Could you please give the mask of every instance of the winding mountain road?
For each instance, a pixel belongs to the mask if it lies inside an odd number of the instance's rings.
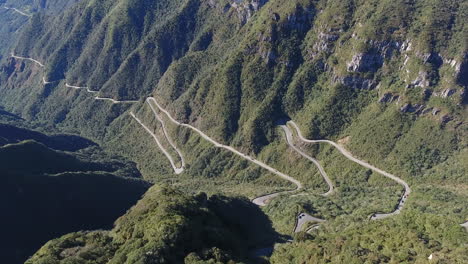
[[[29,17],[29,18],[33,16],[29,14],[27,14],[15,8],[3,7],[3,8],[8,10],[12,10],[18,13],[23,16]]]
[[[167,116],[170,121],[177,125],[191,129],[197,133],[203,138],[217,147],[225,149],[251,162],[256,164],[261,167],[282,178],[296,185],[297,188],[294,190],[275,193],[256,198],[252,202],[260,206],[265,206],[268,201],[273,198],[280,195],[297,191],[303,188],[303,184],[292,177],[280,172],[268,165],[258,160],[235,149],[227,145],[222,144],[216,141],[197,128],[187,124],[182,123],[174,119],[169,112],[165,109],[158,103],[154,97],[150,97],[146,100],[155,104],[159,109],[162,112]]]
[[[185,161],[182,154],[170,137],[164,122],[155,109],[154,105],[167,116],[170,121],[176,125],[186,127],[196,132],[203,138],[217,147],[225,149],[247,160],[296,185],[296,189],[288,191],[283,191],[270,194],[255,198],[252,202],[257,205],[264,206],[272,199],[280,195],[297,192],[303,188],[303,184],[290,176],[285,174],[258,160],[235,149],[227,145],[222,144],[214,140],[197,128],[190,125],[182,123],[173,118],[170,113],[161,106],[153,97],[146,98],[146,100],[155,115],[156,119],[161,123],[164,134],[172,148],[177,152],[181,159],[182,167],[177,167],[172,157],[164,147],[153,132],[140,120],[139,120],[132,111],[130,114],[155,140],[157,144],[169,160],[176,174],[180,174],[184,171]],[[358,159],[345,149],[333,141],[325,140],[310,140],[303,137],[299,128],[292,120],[286,123],[291,125],[296,129],[299,139],[308,143],[326,143],[331,145],[338,149],[344,156],[350,160],[387,177],[395,181],[404,186],[405,191],[395,211],[390,213],[382,214],[375,214],[371,216],[371,220],[376,220],[386,218],[400,213],[408,196],[411,192],[409,185],[404,181],[396,176],[379,169],[364,161]],[[318,161],[304,152],[294,145],[292,131],[285,125],[279,125],[285,132],[287,143],[291,147],[302,156],[313,162],[328,185],[329,189],[323,196],[327,196],[333,193],[334,187],[332,182]],[[313,217],[302,212],[298,217],[295,230],[302,230],[302,226],[306,223],[312,221],[323,222],[324,220]],[[95,96],[95,100],[109,101],[115,104],[137,103],[137,100],[123,100],[121,101],[110,98]],[[28,60],[44,68],[44,64],[35,59],[18,56],[11,52],[12,57],[18,59]],[[99,91],[93,91],[86,87],[73,86],[67,83],[64,86],[74,89],[84,89],[89,93],[95,94]],[[47,81],[43,78],[43,84],[53,83]],[[29,16],[16,9],[12,9],[24,15]]]
[[[184,167],[180,167],[180,168],[176,166],[175,162],[169,152],[166,150],[157,137],[141,120],[137,118],[133,112],[130,112],[130,115],[147,131],[154,139],[158,146],[164,154],[168,159],[173,169],[175,174],[179,174],[183,173],[184,169]]]
[[[116,104],[127,104],[136,103],[139,101],[135,100],[116,100],[111,98],[103,97],[96,96],[94,99],[97,100],[113,102],[111,103]]]
[[[467,221],[464,223],[459,225],[465,228],[467,231],[468,229],[468,221]]]
[[[116,100],[112,98],[103,97],[95,96],[94,98],[95,100],[108,101],[114,104],[123,104],[136,103],[140,101],[135,100]],[[82,87],[70,85],[67,83],[65,83],[65,86],[73,89],[78,90],[83,89],[81,90],[85,90],[89,93],[94,94],[100,93],[97,91],[93,91],[88,88],[89,87]]]
[[[162,127],[164,135],[167,140],[171,146],[177,153],[178,154],[181,161],[181,167],[184,168],[185,166],[185,160],[181,152],[174,142],[172,140],[168,132],[164,121],[159,115],[154,107],[151,103],[151,99],[150,101],[149,98],[146,101],[147,103],[150,107],[155,117],[160,123]]]
[[[130,104],[140,102],[137,100],[116,100],[112,98],[102,97],[97,96],[93,98],[96,100],[104,101],[108,101],[114,104]],[[28,60],[35,63],[41,67],[44,67],[44,64],[43,64],[37,60],[28,57],[24,57],[18,56],[13,53],[11,53],[11,57],[18,59],[27,60]],[[86,89],[87,92],[92,93],[99,93],[96,91],[92,91],[88,88],[87,87],[83,87],[73,86],[66,83],[65,86],[69,88],[77,89]],[[47,81],[44,76],[42,79],[42,83],[45,85],[57,82],[60,82],[58,81]]]
[[[98,93],[98,91],[93,91],[88,88],[90,87],[82,87],[70,85],[67,83],[65,83],[65,86],[69,88],[72,88],[78,90],[82,89],[87,91],[89,93]]]
[[[307,159],[314,163],[319,170],[319,171],[321,175],[324,179],[329,187],[329,190],[325,193],[321,195],[326,196],[327,196],[333,193],[334,191],[334,187],[332,182],[321,165],[317,160],[310,156],[305,153],[297,147],[294,144],[292,136],[292,133],[289,128],[285,125],[279,125],[283,130],[284,131],[286,136],[286,140],[289,146],[292,148],[302,156]]]
[[[292,121],[288,121],[287,123],[294,127],[297,132],[299,138],[303,141],[309,143],[325,143],[329,144],[333,146],[338,150],[348,159],[362,166],[372,170],[382,175],[395,181],[401,185],[405,187],[405,192],[400,200],[396,210],[390,213],[375,214],[371,216],[370,220],[377,220],[386,218],[400,213],[405,203],[407,198],[411,192],[409,185],[403,180],[396,176],[382,170],[373,166],[366,162],[358,159],[354,157],[351,153],[338,144],[332,141],[328,140],[311,140],[304,138],[297,124]]]
[[[17,56],[12,53],[11,52],[11,57],[16,58],[14,59],[28,60],[37,64],[41,67],[45,67],[43,66],[45,65],[40,62],[34,59],[26,57]]]
[[[321,223],[326,222],[326,220],[320,219],[312,216],[306,213],[300,213],[297,218],[296,223],[296,227],[295,225],[294,232],[297,233],[303,231],[304,228],[303,227],[304,225],[310,222],[314,222]],[[315,227],[318,227],[318,225],[315,225]],[[313,226],[311,229],[314,228]]]

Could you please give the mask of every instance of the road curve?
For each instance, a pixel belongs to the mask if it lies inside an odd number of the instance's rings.
[[[130,115],[147,131],[154,139],[158,146],[164,154],[168,159],[173,169],[175,174],[179,174],[183,173],[184,169],[184,167],[182,167],[178,168],[175,163],[175,162],[172,157],[167,150],[166,150],[157,137],[141,120],[137,118],[133,112],[130,112]]]
[[[154,97],[150,97],[146,100],[153,102],[168,118],[172,122],[177,125],[185,127],[191,129],[197,133],[203,138],[217,147],[225,149],[251,162],[256,164],[261,167],[282,178],[296,185],[296,190],[275,193],[256,198],[252,202],[260,206],[265,206],[268,201],[273,198],[277,196],[282,194],[294,192],[302,189],[303,187],[302,183],[291,177],[285,174],[258,160],[235,149],[229,146],[220,143],[211,138],[203,132],[197,128],[187,124],[182,123],[174,119],[169,112],[162,107],[156,100]]]
[[[8,10],[12,10],[20,14],[21,15],[25,16],[30,18],[31,17],[33,16],[29,14],[27,14],[15,8],[3,7],[3,8]]]
[[[292,133],[289,128],[285,125],[279,125],[283,130],[284,131],[286,136],[286,140],[289,146],[292,148],[302,156],[314,163],[319,170],[319,171],[321,175],[324,179],[329,187],[329,190],[325,193],[321,195],[326,196],[327,196],[333,193],[334,191],[334,187],[332,182],[326,173],[324,169],[318,161],[312,157],[308,155],[294,145],[292,137]]]
[[[41,67],[45,67],[43,66],[45,65],[40,62],[36,60],[31,58],[18,56],[14,55],[14,53],[11,53],[11,57],[18,59],[27,60],[28,60],[37,64]]]
[[[405,187],[405,192],[400,200],[396,210],[390,213],[382,214],[376,214],[372,215],[370,219],[373,220],[383,219],[400,213],[405,203],[407,198],[411,192],[411,189],[407,183],[403,180],[396,176],[386,172],[373,166],[366,162],[358,159],[354,157],[351,153],[338,144],[332,141],[326,140],[311,140],[304,138],[298,126],[292,121],[286,122],[291,125],[295,128],[300,139],[305,142],[312,143],[325,143],[329,144],[333,146],[341,152],[344,156],[350,160],[376,172],[382,175],[395,181],[401,185]]]
[[[320,219],[312,216],[306,213],[300,213],[297,217],[296,224],[294,230],[295,234],[296,233],[303,231],[303,227],[306,223],[313,222],[321,223],[326,222],[326,220]],[[318,227],[320,225],[315,225],[315,227]]]
[[[115,104],[127,104],[136,103],[139,101],[137,100],[117,100],[110,98],[97,96],[93,99],[97,100],[113,102],[111,103]],[[14,53],[11,53],[11,57],[18,59],[27,60],[28,60],[37,64],[41,67],[44,67],[44,64],[36,60],[31,58],[18,56],[14,55]],[[92,91],[88,88],[87,87],[83,87],[73,86],[66,83],[66,87],[76,89],[85,89],[90,93],[97,93],[97,91]],[[59,81],[46,81],[45,76],[44,78],[43,76],[42,81],[44,85],[50,84]]]
[[[151,102],[152,101],[147,99],[146,101],[147,103],[150,107],[155,117],[160,123],[162,127],[164,135],[171,146],[177,153],[179,156],[181,161],[181,165],[183,169],[185,166],[185,160],[181,152],[176,145],[172,140],[168,132],[164,121],[159,115],[154,107],[151,103]]]
[[[44,76],[42,79],[43,84],[45,85],[55,83],[56,82],[60,82],[58,81],[47,81]]]
[[[112,98],[103,97],[95,96],[94,98],[95,100],[108,101],[113,103],[114,104],[128,104],[140,102],[136,100],[116,100]],[[100,93],[97,91],[93,91],[91,90],[87,87],[83,87],[68,85],[70,84],[66,83],[65,86],[73,89],[78,90],[82,89],[87,91],[89,93],[93,94]]]
[[[78,90],[83,89],[87,91],[89,93],[98,93],[98,91],[93,91],[88,88],[90,87],[82,87],[70,85],[67,83],[65,83],[65,86],[69,88],[72,88]]]
[[[467,231],[468,229],[468,221],[467,221],[464,223],[459,225],[465,228]]]
[[[96,96],[94,99],[96,100],[107,101],[112,102],[114,104],[123,104],[132,103],[136,103],[139,101],[135,100],[116,100],[111,98],[103,97]]]

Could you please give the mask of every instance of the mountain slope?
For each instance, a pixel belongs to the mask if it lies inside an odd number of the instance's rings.
[[[185,195],[171,188],[155,186],[151,188],[139,202],[126,214],[117,220],[114,227],[111,231],[83,232],[70,234],[49,242],[30,259],[25,263],[65,263],[69,262],[78,263],[236,263],[249,257],[248,248],[273,238],[274,234],[268,225],[268,221],[258,208],[246,201],[223,197],[214,196],[207,199],[206,195],[191,196]],[[242,217],[250,216],[250,222],[242,221]]]
[[[0,142],[0,178],[0,208],[3,213],[0,223],[2,234],[0,255],[2,260],[9,263],[22,263],[44,243],[53,238],[71,232],[80,230],[110,228],[113,221],[134,204],[149,187],[149,184],[136,178],[140,176],[137,170],[130,167],[126,168],[130,164],[118,163],[115,158],[107,160],[95,149],[87,153],[67,152],[55,150],[33,140],[14,142],[18,137],[22,138],[29,136],[39,138],[55,147],[59,146],[70,147],[70,145],[61,143],[67,136],[57,137],[49,137],[40,133],[7,125],[0,124],[0,139],[7,142]],[[68,137],[76,142],[83,142],[82,146],[90,143],[85,140],[75,137]],[[100,158],[88,161],[93,155]],[[21,130],[21,134],[10,134]],[[127,177],[118,177],[123,174]],[[75,148],[80,146],[76,143]]]
[[[14,55],[36,60],[5,58],[0,71],[0,103],[6,110],[38,124],[85,136],[105,147],[136,162],[146,179],[153,182],[169,182],[185,192],[202,191],[246,196],[253,199],[266,194],[293,189],[293,185],[248,160],[218,147],[193,129],[170,122],[169,117],[152,110],[146,101],[151,95],[178,121],[198,129],[217,142],[230,146],[292,177],[304,186],[303,196],[279,195],[264,208],[280,233],[291,234],[298,214],[304,212],[326,219],[337,227],[328,229],[330,242],[345,228],[359,228],[366,224],[355,225],[376,212],[392,212],[401,199],[402,188],[394,182],[353,163],[327,144],[295,142],[300,148],[318,160],[330,177],[335,189],[333,196],[321,197],[328,187],[316,166],[290,148],[286,143],[278,121],[293,119],[307,139],[329,139],[342,145],[357,157],[408,182],[413,191],[404,210],[411,216],[426,213],[447,216],[441,227],[464,221],[468,208],[460,202],[468,198],[466,161],[468,132],[467,118],[468,2],[452,0],[326,0],[259,0],[105,1],[81,1],[56,15],[36,14],[30,20],[14,45]],[[149,134],[129,114],[139,117],[169,149],[171,139],[183,154],[186,165],[182,174],[175,176],[170,163]],[[158,117],[159,113],[168,126],[169,138]],[[403,213],[394,220],[402,223]]]

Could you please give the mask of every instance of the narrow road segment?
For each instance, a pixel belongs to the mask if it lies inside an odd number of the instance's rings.
[[[184,169],[184,167],[180,167],[180,168],[176,166],[175,162],[170,154],[164,147],[161,143],[156,135],[138,118],[136,116],[133,112],[130,112],[130,114],[154,139],[158,146],[164,154],[168,159],[173,169],[175,174],[179,174],[183,173]]]
[[[338,144],[332,141],[328,140],[311,140],[304,138],[299,128],[296,123],[292,121],[288,121],[287,123],[294,127],[297,132],[298,136],[302,141],[310,143],[325,143],[329,144],[333,146],[342,153],[345,157],[354,162],[359,164],[380,174],[395,181],[404,187],[405,189],[404,193],[400,200],[396,210],[390,213],[377,213],[372,215],[370,219],[373,220],[377,220],[386,218],[400,213],[408,197],[411,192],[411,188],[405,181],[398,177],[373,166],[366,162],[358,159],[354,157],[351,153]]]

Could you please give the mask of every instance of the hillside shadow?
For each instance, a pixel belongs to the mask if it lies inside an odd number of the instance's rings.
[[[221,220],[225,225],[233,227],[236,233],[246,243],[243,245],[249,253],[249,257],[254,258],[262,256],[269,256],[273,251],[274,245],[277,243],[283,243],[291,238],[280,234],[275,231],[269,218],[258,206],[250,202],[249,200],[240,198],[231,198],[215,195],[208,199],[208,208],[214,212]]]
[[[0,137],[4,138],[8,143],[15,143],[26,140],[33,140],[43,144],[50,148],[57,150],[74,152],[79,150],[93,146],[97,146],[97,144],[85,138],[73,135],[60,134],[56,135],[48,136],[42,133],[35,131],[27,129],[21,128],[6,124],[0,124]]]

